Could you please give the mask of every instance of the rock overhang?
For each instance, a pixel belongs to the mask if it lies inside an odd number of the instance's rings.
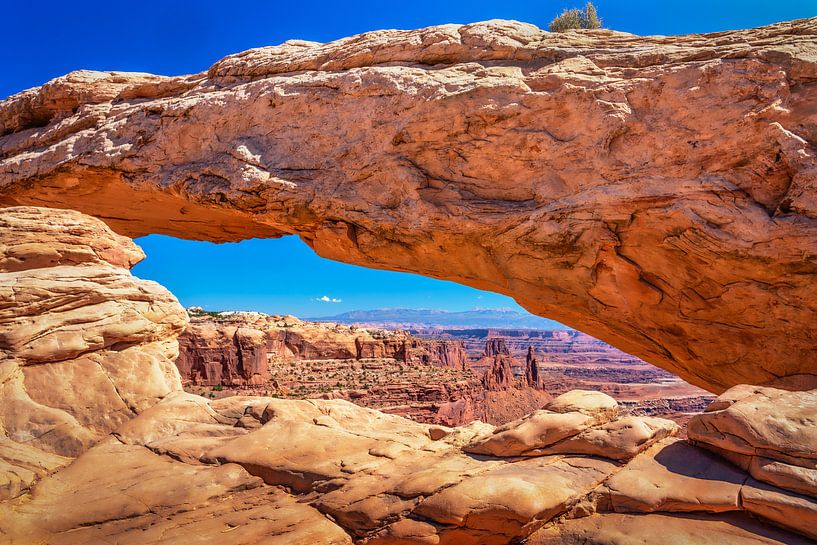
[[[366,266],[413,272],[511,295],[534,313],[558,319],[716,392],[738,383],[765,383],[790,374],[817,374],[817,343],[809,326],[817,317],[814,289],[817,266],[817,204],[814,142],[817,138],[817,20],[811,19],[749,30],[694,36],[642,37],[608,31],[548,33],[523,23],[499,21],[407,31],[379,31],[324,44],[293,42],[229,56],[198,76],[166,77],[143,74],[76,72],[0,102],[0,202],[76,209],[99,217],[129,237],[152,233],[219,241],[297,233],[322,256]]]

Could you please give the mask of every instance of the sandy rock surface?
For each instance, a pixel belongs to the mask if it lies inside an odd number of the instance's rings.
[[[0,541],[13,544],[40,541],[76,544],[113,542],[182,543],[191,536],[209,542],[244,543],[257,539],[259,543],[505,545],[530,537],[529,543],[571,543],[581,535],[591,543],[685,543],[680,539],[735,539],[735,543],[776,543],[786,535],[794,545],[805,542],[767,525],[776,524],[812,538],[817,501],[753,480],[746,473],[706,451],[672,438],[660,441],[627,462],[564,448],[561,454],[514,457],[472,456],[461,447],[474,436],[492,431],[481,423],[453,430],[419,423],[338,400],[291,400],[246,396],[212,400],[181,392],[170,395],[133,418],[61,470],[43,476],[25,495],[0,504]],[[649,523],[632,534],[642,541],[616,541],[638,519]],[[665,542],[649,522],[667,520]],[[747,524],[747,512],[768,522]],[[636,451],[643,438],[635,434],[629,450]],[[639,519],[630,514],[664,513]],[[599,433],[611,424],[593,424]],[[632,417],[624,417],[621,425],[632,425]]]
[[[554,526],[537,532],[527,541],[528,545],[723,545],[809,545],[813,541],[778,529],[769,528],[749,517],[730,513],[724,515],[712,516],[653,514],[641,515],[605,514],[567,521],[564,525]]]

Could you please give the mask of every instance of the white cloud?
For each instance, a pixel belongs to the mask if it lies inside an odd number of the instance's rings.
[[[326,295],[323,296],[313,300],[317,301],[331,303],[341,303],[342,299],[338,298],[330,297]]]

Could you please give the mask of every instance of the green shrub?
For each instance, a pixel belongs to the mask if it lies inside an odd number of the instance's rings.
[[[594,29],[601,28],[602,22],[598,16],[596,8],[591,2],[588,2],[583,11],[579,9],[567,9],[563,11],[561,15],[552,20],[548,27],[550,32],[562,32],[572,29]]]

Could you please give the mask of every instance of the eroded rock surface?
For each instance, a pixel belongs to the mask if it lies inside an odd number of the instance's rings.
[[[546,405],[544,409],[536,411],[520,419],[496,428],[491,434],[480,438],[465,448],[467,452],[497,456],[523,456],[540,454],[540,450],[563,440],[574,436],[588,429],[608,422],[616,417],[618,408],[616,401],[605,394],[597,392],[572,391],[556,398]]]
[[[395,359],[406,365],[423,365],[464,371],[468,366],[468,358],[462,342],[453,340],[419,339],[405,332],[373,328],[362,328],[331,323],[302,321],[292,316],[273,316],[252,312],[228,312],[220,314],[199,316],[193,315],[191,322],[179,338],[180,352],[177,362],[184,382],[206,386],[220,385],[225,386],[263,385],[270,380],[272,363],[306,360],[336,360]]]
[[[524,457],[472,456],[468,447],[495,433],[493,426],[477,423],[457,428],[426,425],[338,400],[285,400],[266,397],[236,396],[215,401],[178,391],[134,417],[60,471],[43,477],[22,497],[0,504],[0,540],[4,543],[189,543],[189,539],[222,543],[414,545],[507,545],[528,539],[528,543],[681,544],[737,543],[798,545],[807,541],[768,525],[769,521],[813,538],[814,501],[756,481],[713,454],[675,439],[653,440],[645,451],[643,434],[612,434],[633,460],[608,456],[617,450],[587,452],[588,441],[575,441],[584,434],[632,426],[632,417],[621,418],[597,410],[598,402],[577,406],[575,400],[590,398],[585,391],[569,396],[573,406],[586,412],[550,413],[561,417],[576,414],[597,420],[561,443],[560,452],[526,452]],[[767,522],[750,521],[745,512],[752,514]]]
[[[617,512],[711,512],[744,511],[811,538],[817,540],[817,490],[814,486],[815,461],[813,416],[817,415],[817,398],[814,391],[791,391],[769,387],[743,386],[730,389],[713,402],[709,411],[693,417],[688,428],[689,443],[669,438],[653,446],[606,482],[600,493],[601,501]],[[708,452],[692,445],[704,447]]]
[[[571,520],[562,525],[554,526],[537,532],[527,541],[527,545],[631,545],[636,544],[667,545],[810,545],[812,541],[785,531],[771,528],[747,516],[731,514],[712,516],[653,514],[644,515],[604,514]]]
[[[792,391],[769,387],[737,386],[727,391],[714,401],[708,411],[693,418],[690,422],[688,433],[691,442],[716,453],[751,475],[742,490],[741,503],[746,510],[769,519],[782,526],[794,529],[817,540],[817,424],[817,390]]]
[[[760,384],[784,375],[814,372],[815,357],[817,214],[815,143],[817,139],[817,19],[707,35],[642,37],[606,30],[552,34],[522,22],[496,21],[404,31],[377,31],[324,44],[296,41],[228,56],[197,76],[166,77],[116,72],[75,72],[0,102],[0,203],[71,207],[103,218],[127,236],[157,233],[218,241],[296,233],[325,257],[362,265],[418,273],[508,294],[532,312],[560,320],[718,393],[738,383]]]
[[[125,422],[182,387],[174,363],[177,352],[176,338],[187,322],[186,314],[175,298],[158,284],[133,277],[128,269],[144,256],[134,242],[112,232],[102,221],[72,211],[21,207],[0,209],[0,432],[0,495],[11,498],[24,492],[32,483],[63,466]]]

